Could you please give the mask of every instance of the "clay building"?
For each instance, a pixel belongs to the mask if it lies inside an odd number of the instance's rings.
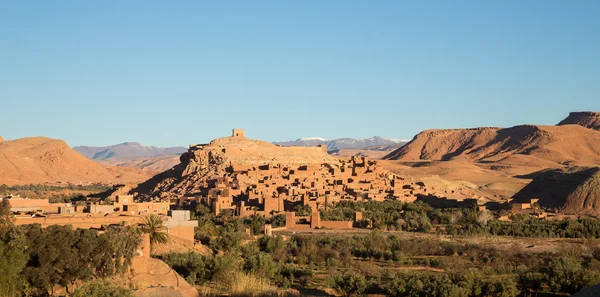
[[[216,216],[226,210],[236,216],[246,216],[258,214],[268,217],[293,211],[298,206],[309,206],[314,211],[343,200],[358,201],[383,201],[389,199],[414,202],[420,194],[428,193],[424,183],[413,183],[383,170],[376,161],[360,156],[354,156],[348,159],[340,159],[327,154],[326,147],[282,147],[266,142],[246,138],[245,130],[233,129],[232,136],[217,139],[207,144],[190,146],[188,152],[182,155],[180,164],[164,174],[165,179],[156,178],[144,184],[136,191],[147,197],[177,198],[174,203],[179,209],[202,203],[210,207]]]

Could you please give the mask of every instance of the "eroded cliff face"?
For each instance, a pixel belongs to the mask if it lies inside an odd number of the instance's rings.
[[[568,117],[561,121],[558,125],[559,126],[572,124],[577,125],[596,130],[600,130],[600,112],[571,112]]]
[[[420,161],[459,161],[487,163],[500,162],[504,164],[521,165],[529,165],[541,167],[559,167],[565,164],[591,166],[600,166],[600,133],[577,125],[557,126],[546,126],[522,125],[504,129],[495,128],[456,129],[438,130],[426,130],[416,136],[410,143],[386,156],[385,159],[409,162]]]
[[[580,214],[600,215],[600,168],[596,167],[576,167],[569,169],[564,169],[548,170],[543,172],[537,173],[533,181],[525,187],[514,196],[517,202],[525,202],[532,198],[540,198],[539,202],[541,206],[549,208],[554,208],[566,214]]]

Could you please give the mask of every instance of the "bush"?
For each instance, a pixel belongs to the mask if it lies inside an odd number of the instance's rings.
[[[362,294],[367,287],[367,282],[364,276],[357,273],[352,272],[348,272],[348,273],[341,275],[334,276],[331,281],[332,288],[344,296],[358,296]]]
[[[160,256],[160,259],[170,266],[174,270],[183,277],[191,284],[200,284],[211,279],[214,272],[214,262],[213,257],[204,256],[194,252],[189,252],[187,253],[170,253]]]
[[[99,279],[91,281],[85,283],[74,292],[73,297],[133,297],[132,291],[117,284],[113,281],[106,279]]]

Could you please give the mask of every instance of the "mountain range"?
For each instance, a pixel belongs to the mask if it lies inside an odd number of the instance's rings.
[[[342,138],[330,140],[318,137],[312,137],[302,138],[292,141],[274,142],[274,144],[282,146],[313,146],[322,145],[326,146],[329,152],[334,152],[343,149],[350,149],[354,150],[359,149],[367,149],[371,147],[396,146],[401,146],[407,143],[407,140],[391,138],[386,138],[378,136],[364,139]]]
[[[126,142],[116,145],[99,147],[85,146],[75,146],[73,149],[88,158],[106,165],[130,167],[147,170],[152,173],[156,173],[164,171],[179,163],[179,155],[187,152],[187,148],[183,147],[164,147],[146,146],[137,142]],[[380,157],[405,144],[408,141],[399,139],[387,138],[376,136],[371,138],[363,139],[342,138],[333,140],[328,140],[318,137],[301,138],[294,141],[280,142],[276,142],[273,144],[284,146],[310,146],[325,145],[330,153],[334,153],[338,155],[363,155],[371,157]]]
[[[188,150],[184,147],[166,147],[146,146],[136,142],[125,142],[116,145],[100,147],[82,146],[75,146],[73,149],[83,155],[93,160],[129,161],[133,159],[175,155],[180,155]]]

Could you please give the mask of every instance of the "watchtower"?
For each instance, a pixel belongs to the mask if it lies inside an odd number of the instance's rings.
[[[233,129],[232,137],[245,137],[245,133],[243,129]]]

